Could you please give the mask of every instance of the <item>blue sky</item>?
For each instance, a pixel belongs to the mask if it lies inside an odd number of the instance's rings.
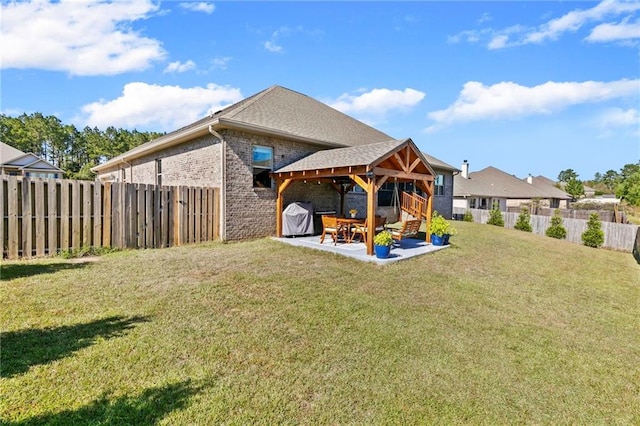
[[[87,125],[105,130],[107,126],[169,132],[275,84],[307,94],[398,138],[411,137],[420,149],[457,167],[466,159],[472,172],[491,165],[523,178],[529,173],[555,179],[560,171],[572,167],[582,179],[640,160],[640,1],[564,2],[281,2],[81,1],[44,1],[2,2],[0,50],[2,71],[0,112],[13,116],[36,112],[54,116],[81,129]]]

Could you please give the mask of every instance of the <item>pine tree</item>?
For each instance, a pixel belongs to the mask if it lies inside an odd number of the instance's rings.
[[[545,232],[548,237],[559,239],[565,239],[567,235],[567,231],[565,227],[564,229],[562,218],[559,209],[556,209],[551,219],[551,225]]]
[[[528,208],[523,207],[520,214],[514,227],[515,229],[527,232],[532,232],[532,228],[530,222],[530,214]]]
[[[489,220],[488,218],[487,224],[493,225],[501,227],[504,227],[504,222],[501,211],[499,210],[497,202],[494,202],[491,210],[490,211]]]
[[[584,245],[591,247],[597,248],[601,246],[604,242],[604,233],[601,228],[601,224],[600,219],[598,213],[592,213],[587,224],[587,230],[581,235]]]

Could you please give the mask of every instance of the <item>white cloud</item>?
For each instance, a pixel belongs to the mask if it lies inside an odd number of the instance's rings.
[[[491,15],[487,12],[486,12],[479,18],[478,23],[481,24],[485,22],[491,21],[492,19]]]
[[[593,42],[605,42],[621,40],[631,40],[640,38],[640,19],[632,23],[628,23],[628,20],[624,20],[623,22],[616,24],[609,23],[601,24],[593,28],[586,40]]]
[[[231,61],[232,57],[217,57],[212,60],[212,63],[213,69],[221,69],[223,70],[227,69],[229,61]]]
[[[605,0],[592,8],[584,10],[575,10],[568,13],[557,19],[553,19],[539,27],[538,29],[529,33],[522,43],[538,43],[550,39],[557,39],[563,32],[573,32],[578,30],[585,24],[592,21],[600,21],[609,16],[615,16],[627,13],[632,13],[640,9],[640,2],[633,1]]]
[[[498,49],[503,48],[507,45],[508,40],[508,36],[504,34],[500,35],[498,35],[492,38],[487,47],[492,50],[494,49]]]
[[[640,110],[633,108],[626,110],[619,108],[611,108],[606,110],[600,115],[599,124],[603,127],[615,127],[640,126]]]
[[[133,82],[125,85],[121,97],[108,101],[102,100],[88,104],[82,107],[82,116],[73,121],[81,122],[92,127],[105,128],[109,126],[128,128],[144,128],[156,131],[171,131],[204,117],[209,111],[216,111],[243,98],[239,89],[212,84],[202,87],[183,88],[178,86],[166,86],[152,85],[142,82]]]
[[[589,9],[583,10],[579,9],[573,10],[558,18],[552,19],[537,27],[527,27],[520,25],[515,25],[507,28],[497,29],[485,28],[481,30],[466,30],[449,37],[447,41],[455,43],[461,41],[473,43],[483,40],[487,40],[487,49],[497,49],[535,43],[542,43],[548,40],[556,40],[563,34],[567,32],[575,32],[587,25],[596,25],[586,39],[590,41],[619,41],[640,38],[637,24],[630,24],[626,23],[640,8],[640,0],[605,0]],[[597,25],[606,19],[619,16],[623,17],[622,23],[618,24],[604,23]]]
[[[348,94],[344,94],[334,101],[325,102],[332,107],[347,114],[351,114],[362,117],[362,116],[377,119],[381,119],[389,112],[395,110],[406,110],[410,109],[416,105],[425,97],[424,93],[407,87],[404,91],[400,90],[384,89],[376,89],[356,95]]]
[[[445,109],[429,113],[427,117],[435,122],[427,131],[435,131],[445,126],[458,122],[495,119],[507,119],[539,114],[549,114],[572,105],[599,102],[622,97],[637,96],[640,85],[640,80],[623,80],[608,82],[597,82],[593,81],[579,82],[548,82],[537,86],[529,87],[510,82],[503,82],[488,86],[478,82],[470,81],[465,84],[457,99],[452,105]]]
[[[13,68],[24,69],[33,68],[67,72],[73,75],[111,75],[147,69],[153,62],[163,60],[166,54],[159,41],[145,37],[131,28],[131,23],[145,19],[160,8],[149,0],[132,0],[113,2],[62,0],[54,3],[35,1],[2,3],[0,45],[0,60],[2,68]]]
[[[203,12],[207,14],[213,13],[215,9],[215,5],[213,3],[203,2],[185,2],[178,5],[185,9],[196,12]]]
[[[166,68],[164,69],[163,73],[180,73],[188,71],[196,68],[196,63],[191,60],[186,61],[188,62],[183,63],[179,61],[172,62],[168,64]]]
[[[271,52],[280,53],[284,50],[283,49],[282,46],[278,45],[273,41],[269,41],[271,40],[267,41],[264,44],[265,49]]]

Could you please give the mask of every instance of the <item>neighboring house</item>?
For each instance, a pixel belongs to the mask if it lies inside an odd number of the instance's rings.
[[[92,169],[103,180],[165,185],[190,185],[221,188],[221,215],[220,230],[222,240],[234,240],[272,235],[278,232],[276,209],[295,201],[313,202],[314,210],[344,212],[352,207],[351,202],[365,201],[357,207],[361,215],[367,214],[367,205],[377,209],[377,199],[368,205],[368,198],[350,191],[354,185],[365,186],[365,193],[378,193],[377,189],[385,183],[416,181],[422,190],[440,192],[433,184],[438,174],[442,174],[452,182],[452,167],[432,158],[433,168],[411,140],[397,140],[306,95],[278,86],[273,86],[191,124],[133,149]],[[452,195],[445,186],[443,194],[432,198],[443,211],[451,210]],[[375,191],[367,191],[367,182],[375,182]],[[280,173],[285,167],[289,167],[287,175]],[[321,156],[311,154],[327,151]]]
[[[494,203],[497,203],[501,211],[506,211],[508,207],[518,207],[524,204],[529,204],[534,201],[543,207],[558,208],[566,208],[567,202],[571,197],[563,191],[548,183],[548,179],[540,176],[536,178],[529,177],[522,180],[494,167],[488,167],[477,172],[468,173],[469,165],[465,160],[462,166],[462,172],[454,177],[454,200],[453,204],[456,209],[491,209]]]
[[[18,176],[34,178],[63,178],[64,171],[32,153],[25,153],[0,141],[0,175],[5,176]]]

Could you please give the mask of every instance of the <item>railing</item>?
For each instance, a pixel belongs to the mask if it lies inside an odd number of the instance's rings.
[[[427,219],[427,198],[421,196],[415,193],[411,193],[402,191],[401,209],[411,215],[417,218],[423,219]]]
[[[0,186],[0,238],[3,257],[13,258],[53,255],[60,251],[79,249],[85,247],[156,248],[219,239],[219,191],[214,188],[176,187],[158,187],[153,185],[46,179],[31,179],[16,177],[3,177]]]

